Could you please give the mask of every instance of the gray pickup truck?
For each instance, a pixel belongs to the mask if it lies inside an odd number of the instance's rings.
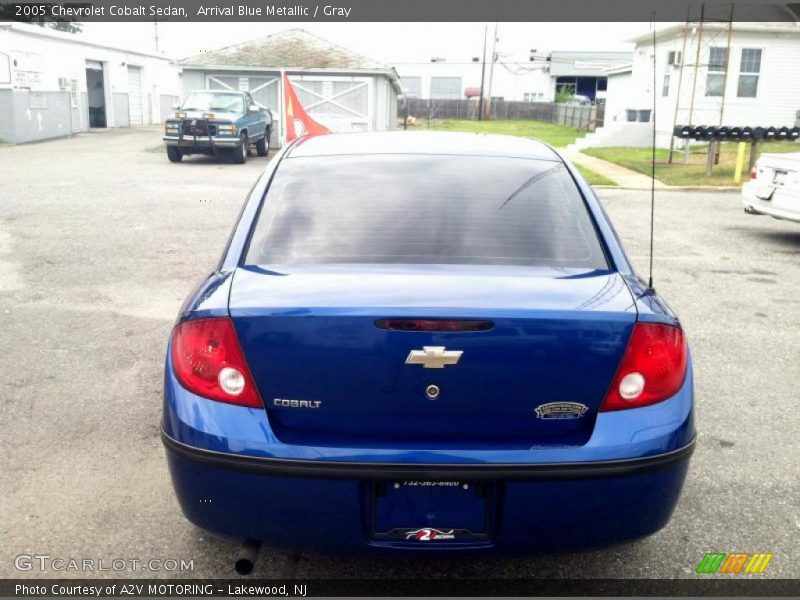
[[[247,160],[250,146],[254,146],[258,156],[267,156],[273,123],[271,111],[257,106],[248,92],[220,90],[198,90],[190,93],[182,105],[176,108],[175,116],[166,120],[163,140],[166,146],[167,156],[171,162],[179,162],[184,155],[200,154],[232,157],[234,163],[243,164]]]

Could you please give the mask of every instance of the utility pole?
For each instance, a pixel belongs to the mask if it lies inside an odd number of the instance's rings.
[[[731,3],[730,15],[729,15],[727,36],[726,55],[726,60],[725,71],[723,81],[723,88],[720,107],[719,126],[723,126],[724,113],[729,72],[731,63],[731,51],[732,33],[734,13],[735,4]],[[712,143],[715,147],[714,165],[719,163],[721,148],[721,140]]]
[[[698,74],[700,65],[701,47],[703,38],[703,34],[705,15],[705,5],[703,2],[700,9],[700,19],[698,32],[696,54],[694,68],[693,78],[688,118],[688,125],[693,125],[693,116]],[[690,145],[687,140],[684,149],[684,156],[683,161],[684,165],[688,165],[690,156]]]
[[[482,60],[482,64],[481,79],[478,112],[478,120],[483,120],[484,92],[484,87],[486,63],[486,41],[488,29],[488,24],[485,24],[484,31],[484,36]]]
[[[486,120],[491,119],[491,104],[492,88],[494,65],[497,57],[496,53],[497,31],[498,26],[496,21],[494,28],[490,67],[489,73],[488,92],[487,100],[484,106]]]
[[[157,19],[154,19],[154,35],[155,53],[158,54],[159,52],[159,41],[158,24]]]
[[[677,125],[680,103],[682,87],[684,65],[686,62],[686,53],[687,39],[689,32],[689,21],[691,17],[691,5],[687,9],[687,16],[683,31],[683,42],[680,61],[675,105],[673,123],[673,133]],[[674,134],[670,139],[670,145],[668,163],[672,165],[675,139]],[[688,144],[688,140],[684,143]],[[668,64],[667,69],[670,69]]]

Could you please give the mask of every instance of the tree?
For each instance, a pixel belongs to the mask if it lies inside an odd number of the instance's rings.
[[[565,103],[569,101],[573,96],[572,92],[569,88],[563,87],[557,88],[555,99],[555,103]]]
[[[52,29],[69,33],[79,33],[83,30],[83,25],[77,22],[62,20],[55,20],[51,21],[38,21],[36,24],[43,27],[47,26]]]
[[[83,27],[81,23],[71,21],[67,19],[60,19],[56,17],[51,20],[47,17],[41,16],[18,16],[14,10],[16,5],[12,4],[0,4],[0,21],[16,21],[25,23],[36,24],[42,27],[46,26],[56,30],[72,33],[78,33],[82,31]]]
[[[69,33],[79,33],[83,30],[83,26],[80,22],[67,21],[50,21],[49,26],[53,29]]]

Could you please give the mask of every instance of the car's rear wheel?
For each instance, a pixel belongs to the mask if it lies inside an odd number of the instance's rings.
[[[170,162],[181,162],[183,155],[182,151],[178,148],[173,146],[167,146],[166,149],[168,158]]]
[[[259,157],[267,157],[269,148],[268,143],[268,138],[270,134],[269,128],[265,131],[265,136],[256,143],[256,152]]]
[[[242,165],[247,162],[247,134],[243,131],[239,138],[241,141],[238,146],[234,149],[233,154],[233,161],[238,165]]]

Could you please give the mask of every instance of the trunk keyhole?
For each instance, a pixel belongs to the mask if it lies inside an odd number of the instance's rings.
[[[436,385],[432,384],[427,386],[425,391],[427,396],[430,400],[434,400],[438,398],[440,394],[440,388]]]

